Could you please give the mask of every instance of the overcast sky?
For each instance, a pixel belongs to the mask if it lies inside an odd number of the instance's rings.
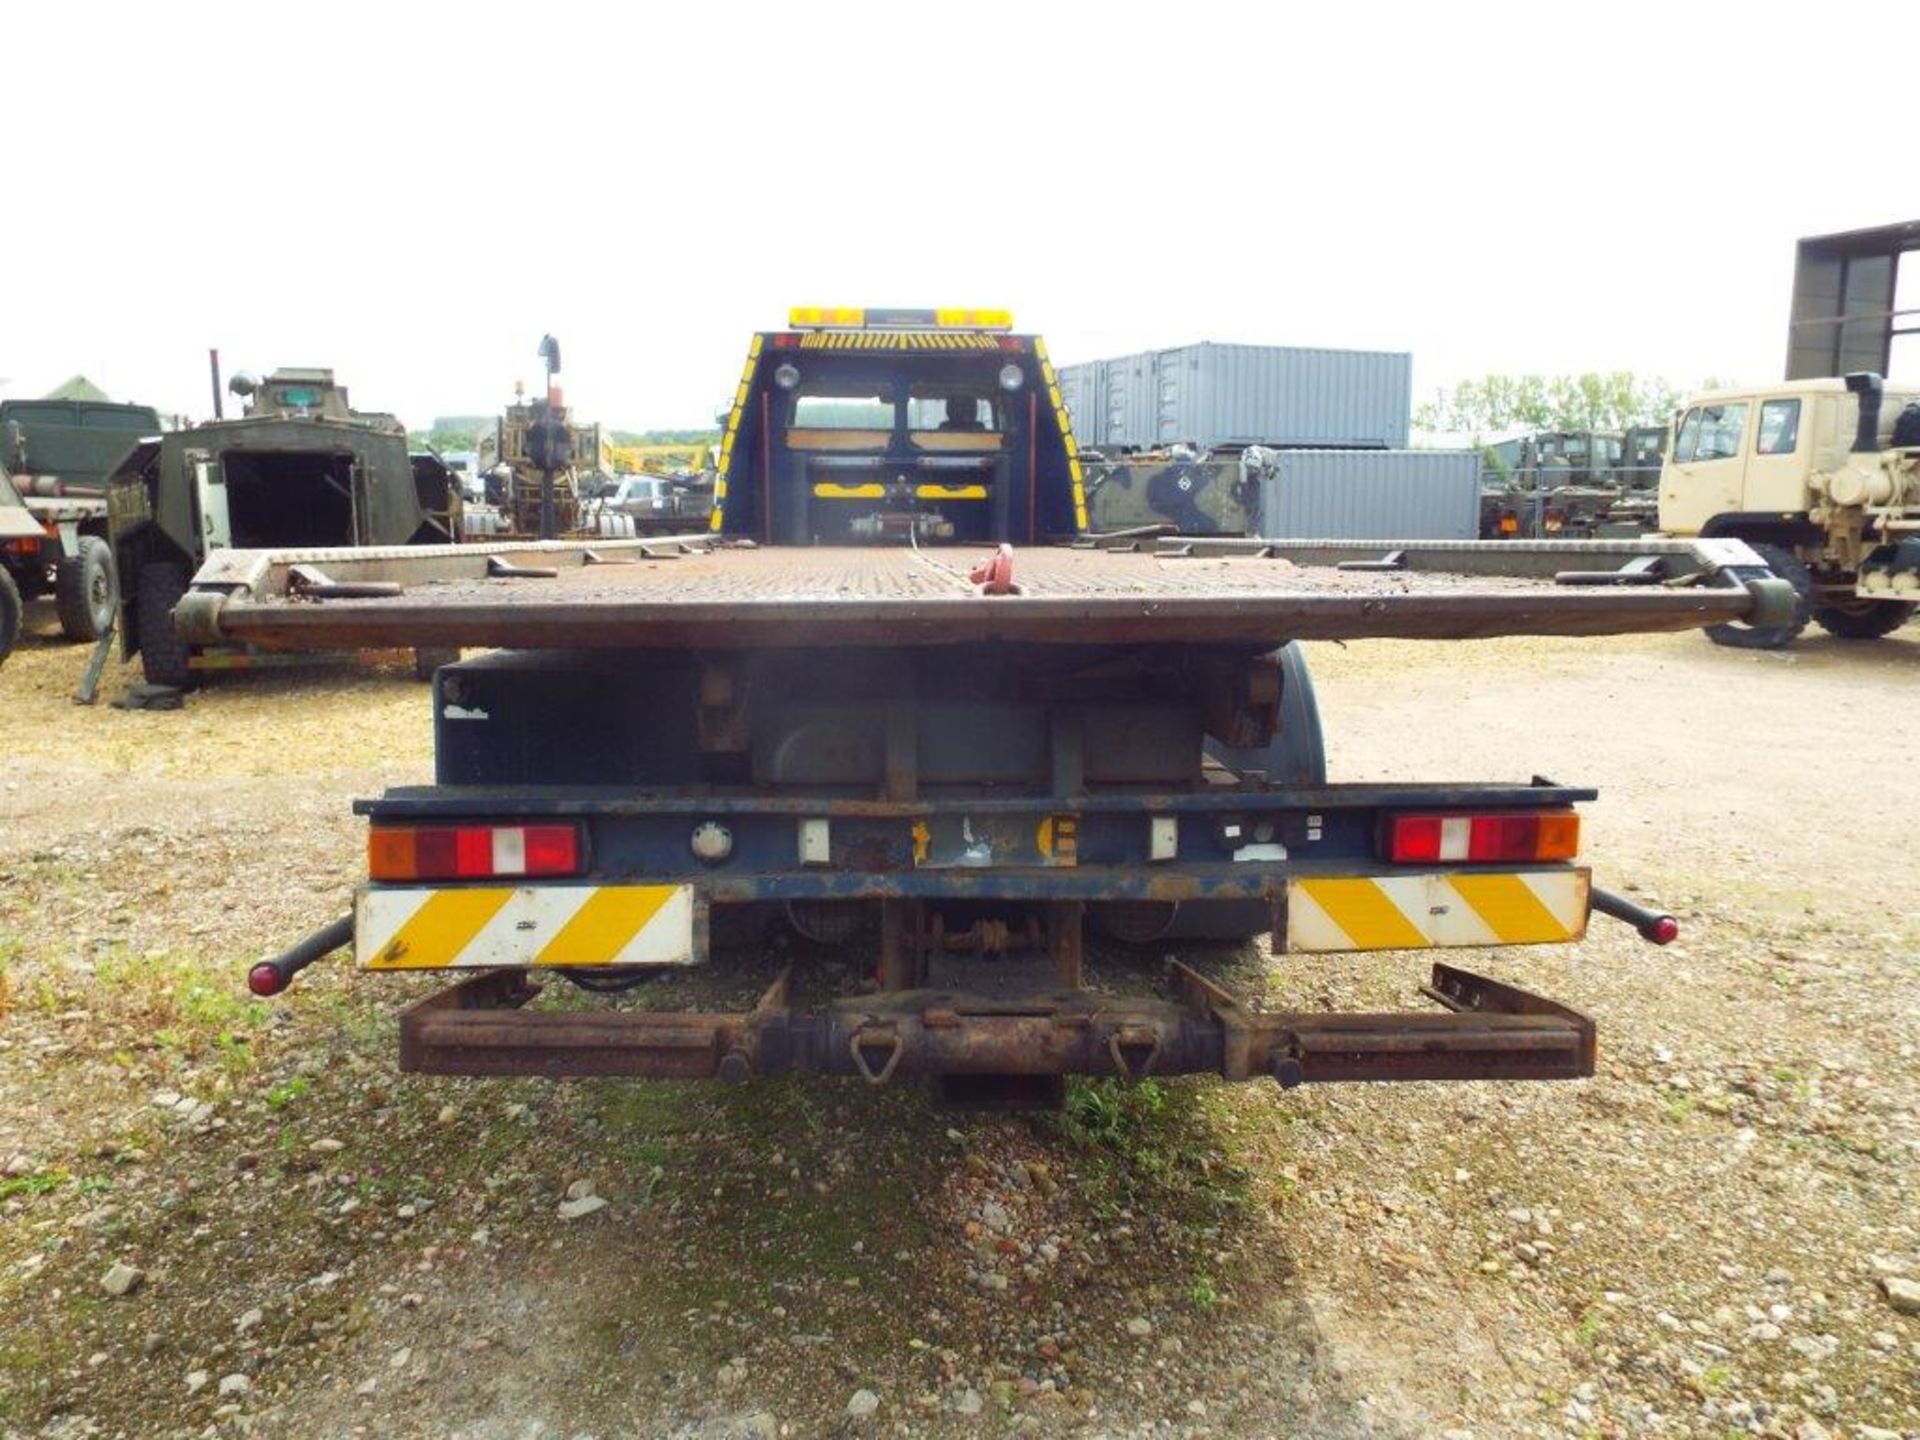
[[[363,408],[397,411],[416,428],[440,414],[491,412],[538,372],[542,332],[562,340],[568,398],[580,417],[631,428],[706,424],[735,381],[750,331],[781,325],[791,304],[1006,306],[1064,362],[1203,340],[1412,350],[1417,397],[1472,373],[1626,368],[1675,380],[1779,376],[1795,238],[1920,216],[1912,96],[1891,78],[1920,47],[1920,3],[1846,3],[1807,12],[1746,4],[1419,5],[948,5],[448,6],[431,17],[406,4],[9,6],[0,108],[7,134],[0,394],[38,394],[75,372],[167,412],[209,413],[206,349],[218,345],[228,369],[331,364]]]

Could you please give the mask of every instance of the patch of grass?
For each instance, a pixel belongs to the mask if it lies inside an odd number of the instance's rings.
[[[1210,1278],[1204,1275],[1195,1277],[1189,1288],[1188,1297],[1194,1309],[1203,1314],[1211,1313],[1218,1305],[1220,1300],[1219,1294]]]
[[[1081,1154],[1073,1168],[1080,1175],[1087,1202],[1103,1218],[1125,1207],[1177,1216],[1184,1227],[1196,1230],[1248,1212],[1251,1207],[1250,1171],[1232,1159],[1220,1133],[1221,1088],[1195,1080],[1123,1082],[1105,1079],[1070,1080],[1065,1107],[1058,1115],[1039,1117],[1035,1123],[1050,1127]]]
[[[1666,1102],[1665,1113],[1668,1120],[1675,1123],[1682,1123],[1693,1113],[1697,1106],[1697,1102],[1693,1096],[1685,1094],[1668,1097]]]
[[[52,1169],[0,1180],[0,1201],[20,1196],[38,1196],[47,1194],[58,1188],[70,1178],[69,1172],[62,1169]]]
[[[217,971],[166,952],[136,955],[116,948],[98,964],[97,977],[103,993],[132,1020],[141,1024],[161,1047],[190,1059],[212,1059],[236,1078],[249,1073],[257,1062],[250,1036],[266,1023],[267,1011],[252,1003],[224,970]]]
[[[297,1075],[286,1081],[269,1088],[264,1097],[269,1108],[276,1111],[284,1110],[306,1095],[311,1088],[311,1079],[302,1075]]]

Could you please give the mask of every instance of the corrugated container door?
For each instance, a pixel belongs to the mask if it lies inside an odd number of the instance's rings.
[[[1263,537],[1300,539],[1461,540],[1477,538],[1479,513],[1479,455],[1469,451],[1297,450],[1280,454],[1276,468],[1262,481],[1259,527]]]

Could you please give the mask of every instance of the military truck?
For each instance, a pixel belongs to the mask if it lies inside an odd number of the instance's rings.
[[[1559,430],[1513,437],[1486,447],[1487,463],[1483,469],[1480,534],[1482,538],[1628,538],[1654,529],[1654,502],[1666,432],[1663,426],[1637,426],[1624,431]]]
[[[1811,621],[1841,639],[1884,637],[1907,622],[1920,602],[1920,389],[1889,388],[1879,375],[1863,373],[1707,392],[1689,398],[1678,419],[1660,482],[1658,513],[1661,530],[1674,536],[1735,537],[1748,542],[1799,595],[1794,613],[1776,624],[1729,623],[1708,628],[1716,644],[1769,650],[1791,643]]]
[[[126,583],[119,610],[122,656],[139,658],[151,684],[186,687],[205,671],[246,666],[251,658],[242,650],[194,645],[179,634],[170,617],[194,573],[210,556],[229,549],[415,546],[459,538],[459,486],[436,456],[409,454],[405,429],[393,415],[355,411],[330,369],[278,369],[263,379],[237,374],[228,387],[247,403],[243,417],[217,420],[141,441],[126,454],[107,479],[114,562]],[[445,656],[423,652],[416,658],[423,668]]]
[[[0,663],[4,662],[17,643],[24,623],[23,595],[14,576],[15,567],[11,559],[14,545],[32,542],[36,545],[43,537],[42,531],[13,486],[4,466],[0,466],[0,555],[8,556],[8,563],[0,566]]]
[[[540,536],[543,472],[533,453],[530,438],[537,424],[550,417],[566,428],[567,462],[557,467],[553,477],[553,525],[555,534],[573,533],[582,527],[583,503],[594,486],[588,479],[597,472],[601,453],[600,426],[574,423],[565,404],[555,395],[529,400],[516,387],[516,398],[496,421],[493,434],[481,436],[477,462],[485,482],[485,502],[496,512],[473,527],[475,533],[491,535]]]
[[[368,876],[347,915],[249,973],[256,994],[278,994],[305,965],[344,945],[377,977],[440,970],[459,981],[401,1016],[401,1066],[422,1072],[746,1079],[818,1070],[879,1085],[922,1076],[956,1104],[1057,1103],[1069,1073],[1133,1078],[1193,1072],[1278,1081],[1568,1078],[1592,1073],[1596,1026],[1574,1010],[1448,964],[1432,968],[1433,1014],[1273,1012],[1237,997],[1198,961],[1157,968],[1169,941],[1262,935],[1296,967],[1326,953],[1574,942],[1597,911],[1670,941],[1675,922],[1598,888],[1579,854],[1581,786],[1554,782],[1331,784],[1301,639],[1615,633],[1774,619],[1793,597],[1741,542],[1320,542],[1198,537],[1092,542],[1083,465],[1044,345],[998,311],[803,310],[751,341],[722,439],[709,531],[680,539],[218,555],[175,613],[189,641],[269,646],[462,645],[494,651],[440,670],[434,681],[435,780],[366,799]],[[762,973],[753,1008],[622,1006],[616,991],[705,969],[727,991]],[[1082,961],[1089,927],[1136,951],[1130,978],[1092,987]],[[876,983],[839,994],[829,957],[853,952]],[[537,975],[588,991],[585,1007],[539,1005]],[[788,966],[761,939],[774,926],[800,936]]]
[[[137,440],[160,433],[160,417],[150,406],[56,398],[0,401],[0,449],[16,495],[37,524],[36,534],[16,535],[0,543],[0,562],[24,601],[52,596],[63,635],[74,641],[93,641],[112,621],[119,597],[109,534],[105,479],[116,463]]]

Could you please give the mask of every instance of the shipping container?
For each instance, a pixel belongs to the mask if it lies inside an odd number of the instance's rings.
[[[1472,540],[1479,534],[1480,457],[1477,451],[1403,450],[1297,450],[1281,452],[1261,482],[1257,530],[1265,538],[1347,539]]]
[[[1407,445],[1411,410],[1411,355],[1404,353],[1202,343],[1061,367],[1061,385],[1079,441],[1090,448],[1150,448],[1184,442],[1206,447],[1255,443],[1293,447],[1398,448]]]

